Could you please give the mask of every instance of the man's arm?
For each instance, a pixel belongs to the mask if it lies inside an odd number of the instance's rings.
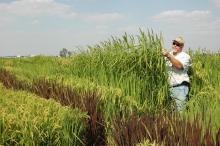
[[[167,50],[163,49],[162,52],[163,56],[165,56],[172,64],[172,65],[178,69],[183,69],[183,65],[179,60],[175,59],[173,55],[170,54]]]

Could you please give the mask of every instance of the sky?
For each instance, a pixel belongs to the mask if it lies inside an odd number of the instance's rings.
[[[170,50],[172,40],[181,35],[185,41],[185,49],[190,48],[194,50],[199,48],[214,51],[218,51],[220,47],[220,0],[0,0],[0,56],[23,55],[37,55],[41,54],[48,55],[58,55],[61,48],[66,48],[71,51],[77,48],[86,48],[87,45],[93,45],[109,39],[113,36],[122,36],[125,32],[132,35],[138,35],[141,28],[144,32],[151,28],[157,34],[162,33],[164,40],[164,48]]]

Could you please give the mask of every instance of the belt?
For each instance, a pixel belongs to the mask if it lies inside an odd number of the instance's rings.
[[[173,87],[186,86],[188,86],[189,88],[190,84],[191,83],[184,81],[180,84],[175,85],[171,86]]]

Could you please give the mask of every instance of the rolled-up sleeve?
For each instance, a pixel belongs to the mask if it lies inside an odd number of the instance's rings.
[[[190,66],[192,65],[192,61],[189,55],[188,54],[185,54],[181,55],[178,59],[182,64],[183,65],[183,69],[187,71]]]

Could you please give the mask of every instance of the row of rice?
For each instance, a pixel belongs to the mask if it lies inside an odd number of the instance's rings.
[[[62,106],[58,103],[53,100],[46,100],[30,93],[22,91],[14,91],[6,89],[1,83],[0,86],[0,145],[77,145],[82,145],[83,134],[84,128],[84,122],[87,117],[86,114],[77,109],[70,109],[72,108]]]

